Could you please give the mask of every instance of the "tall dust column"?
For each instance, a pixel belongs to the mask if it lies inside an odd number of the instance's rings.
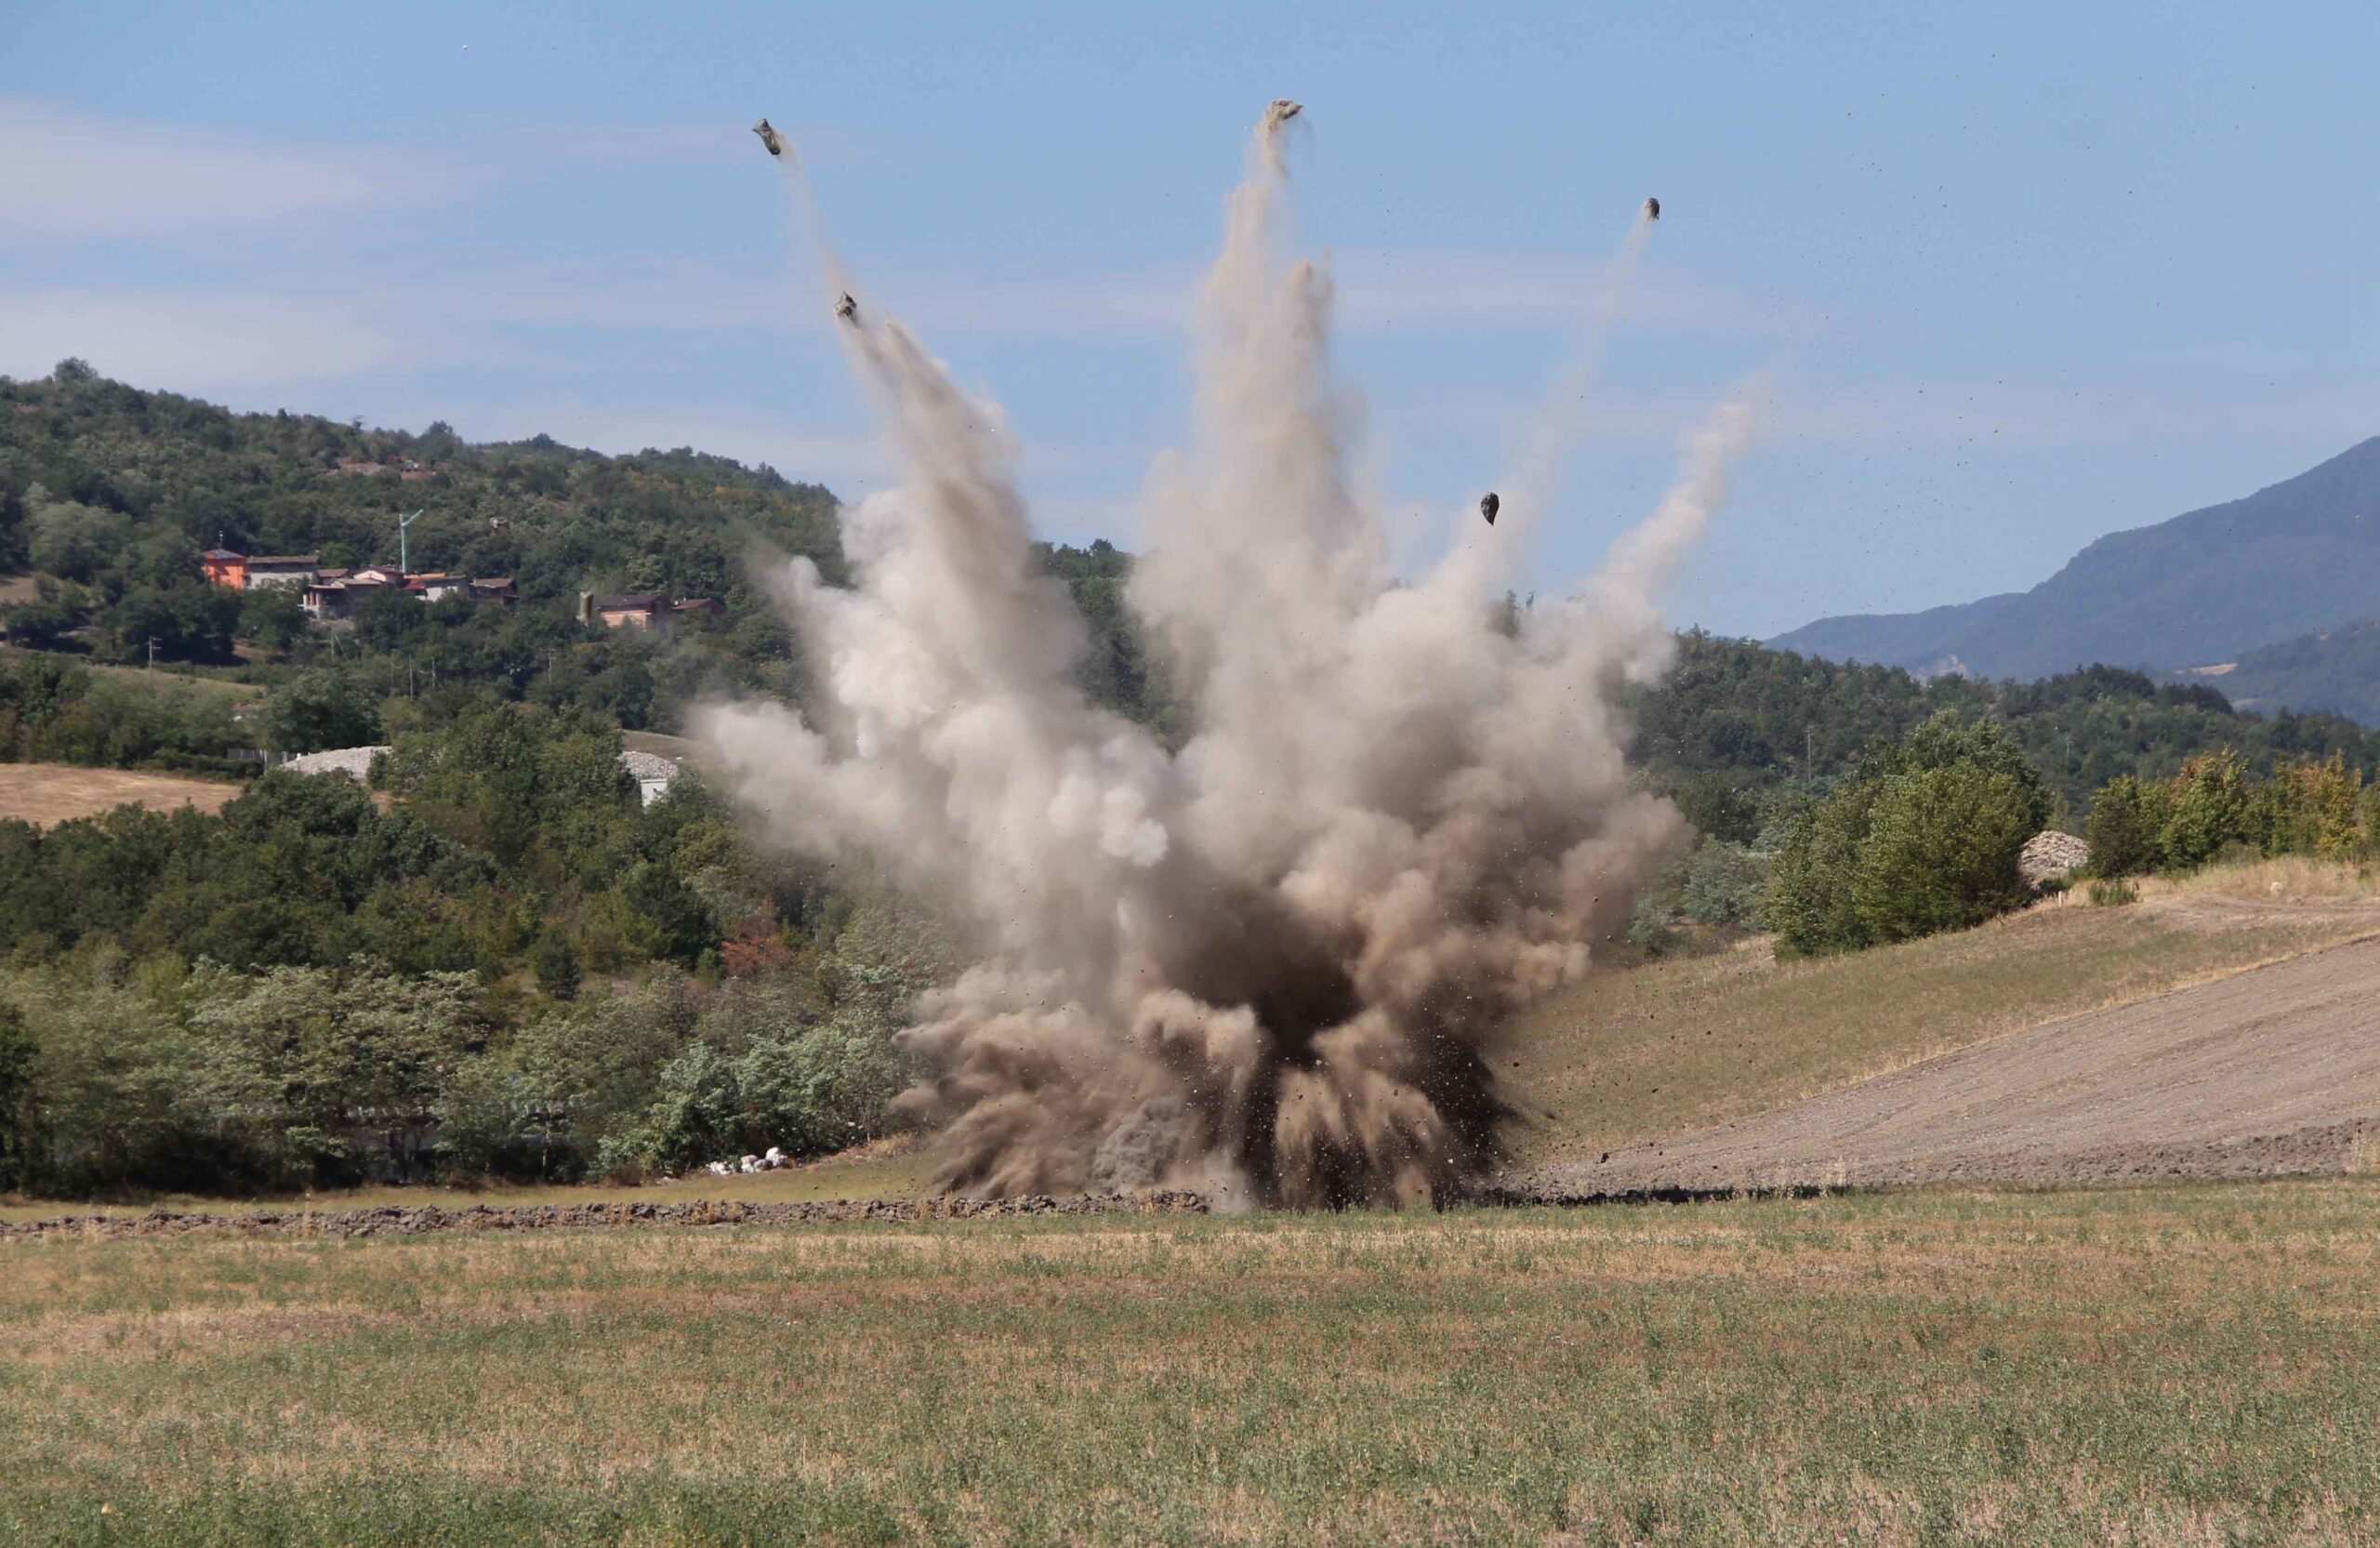
[[[779,840],[813,853],[869,852],[967,930],[978,958],[904,1033],[937,1073],[904,1102],[937,1127],[945,1190],[1013,1194],[1176,1182],[1294,1206],[1439,1196],[1492,1160],[1507,1112],[1483,1051],[1511,1012],[1587,969],[1591,946],[1623,916],[1633,883],[1679,831],[1673,808],[1628,790],[1617,688],[1659,667],[1667,636],[1649,598],[1712,509],[1752,416],[1731,403],[1688,441],[1678,483],[1577,598],[1502,629],[1489,601],[1517,560],[1467,526],[1446,558],[1410,585],[1390,572],[1383,523],[1348,476],[1355,419],[1329,371],[1329,275],[1281,251],[1288,186],[1281,135],[1296,106],[1276,102],[1257,128],[1198,311],[1194,435],[1152,473],[1130,599],[1191,708],[1192,735],[1177,754],[1085,698],[1072,677],[1084,640],[1061,587],[1036,563],[1010,437],[997,406],[969,396],[898,322],[863,305],[845,320],[844,340],[903,476],[846,518],[855,587],[840,591],[798,560],[781,591],[821,678],[813,724],[775,705],[717,706],[704,726]],[[1547,505],[1559,445],[1536,456],[1529,504]]]

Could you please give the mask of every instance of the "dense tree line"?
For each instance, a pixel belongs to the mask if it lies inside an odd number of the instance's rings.
[[[890,1040],[908,999],[939,972],[931,934],[865,883],[755,853],[722,803],[690,772],[649,807],[619,767],[617,730],[587,713],[478,703],[441,727],[402,732],[374,772],[383,798],[342,775],[270,773],[217,815],[125,809],[46,830],[0,822],[0,939],[10,943],[0,1015],[0,1152],[20,1184],[69,1190],[273,1186],[451,1171],[561,1176],[679,1166],[753,1142],[813,1152],[875,1131],[909,1070]]]
[[[2150,871],[2188,871],[2233,852],[2272,857],[2295,854],[2332,858],[2370,858],[2380,847],[2380,787],[2368,787],[2363,774],[2338,756],[2286,762],[2259,778],[2241,757],[2228,749],[2190,758],[2175,774],[2158,781],[2121,775],[2097,793],[2087,831],[2095,874],[2114,880]]]
[[[49,761],[99,767],[151,767],[229,773],[228,752],[252,740],[233,720],[236,695],[167,676],[91,668],[68,656],[40,652],[0,651],[0,761]]]

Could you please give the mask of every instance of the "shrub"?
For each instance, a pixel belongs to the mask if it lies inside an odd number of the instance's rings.
[[[2016,868],[2017,854],[2043,818],[2043,804],[2017,776],[1964,761],[1899,775],[1886,782],[1871,811],[1869,828],[1850,877],[1849,890],[1868,941],[1882,944],[1968,926],[2024,904],[2029,893]]]
[[[2054,803],[2045,785],[2005,731],[1991,722],[1967,723],[1946,710],[1920,725],[1898,744],[1872,744],[1855,774],[1796,822],[1778,854],[1761,906],[1786,956],[1850,949],[1971,924],[2022,903],[2027,895],[2016,867],[2021,845],[2049,820]]]
[[[2212,860],[2228,843],[2248,838],[2249,787],[2244,764],[2236,752],[2227,749],[2188,759],[2169,785],[2168,805],[2162,835],[2162,848],[2167,865],[2193,869]]]
[[[2126,774],[2109,781],[2095,797],[2084,835],[2090,849],[2090,867],[2096,875],[2115,879],[2157,869],[2164,863],[2162,840],[2168,804],[2164,788]]]
[[[33,1066],[37,1049],[20,1011],[11,1004],[0,1003],[0,1190],[21,1188],[31,1180],[33,1130]]]
[[[2106,906],[2128,905],[2136,902],[2139,894],[2137,883],[2130,880],[2103,878],[2091,880],[2088,889],[2089,901],[2095,906]]]

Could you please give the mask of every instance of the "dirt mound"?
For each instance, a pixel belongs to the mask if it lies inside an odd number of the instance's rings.
[[[900,1222],[1119,1213],[1203,1213],[1209,1208],[1203,1196],[1176,1190],[1132,1195],[1032,1196],[1000,1199],[950,1198],[916,1201],[841,1200],[767,1203],[716,1201],[668,1203],[628,1201],[571,1205],[494,1207],[390,1206],[339,1211],[203,1212],[159,1210],[138,1215],[80,1214],[14,1224],[0,1222],[0,1241],[65,1236],[108,1238],[208,1232],[230,1235],[347,1238],[452,1232],[508,1232],[563,1228],[808,1224],[858,1222]]]
[[[2362,941],[2121,1007],[2056,1020],[1739,1121],[1624,1148],[1504,1181],[1503,1195],[1562,1199],[1965,1181],[2037,1183],[2171,1176],[2215,1177],[2332,1172],[2347,1169],[2360,1144],[2380,1133],[2380,941]]]

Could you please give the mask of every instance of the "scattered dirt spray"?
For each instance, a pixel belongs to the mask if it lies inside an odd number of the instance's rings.
[[[1518,530],[1450,515],[1461,536],[1428,574],[1404,584],[1389,570],[1383,523],[1348,478],[1352,417],[1328,371],[1329,274],[1277,251],[1287,178],[1277,102],[1257,128],[1199,311],[1196,435],[1154,471],[1130,600],[1192,710],[1193,733],[1178,752],[1083,696],[1073,673],[1086,639],[1061,584],[1040,571],[998,407],[968,395],[897,321],[866,306],[841,329],[903,474],[846,515],[854,588],[826,588],[806,560],[789,565],[781,592],[822,680],[811,721],[769,703],[716,707],[704,725],[779,840],[815,853],[868,853],[972,931],[979,959],[904,1034],[937,1072],[904,1102],[940,1129],[942,1190],[993,1195],[1170,1184],[1297,1207],[1440,1197],[1492,1162],[1510,1110],[1485,1056],[1493,1030],[1523,1004],[1581,973],[1682,824],[1671,805],[1630,789],[1615,690],[1664,666],[1669,636],[1650,599],[1700,531],[1752,417],[1737,401],[1687,438],[1677,483],[1578,597],[1501,628],[1493,599],[1516,573]],[[1525,442],[1510,508],[1533,520],[1548,501],[1570,409],[1566,399]]]

